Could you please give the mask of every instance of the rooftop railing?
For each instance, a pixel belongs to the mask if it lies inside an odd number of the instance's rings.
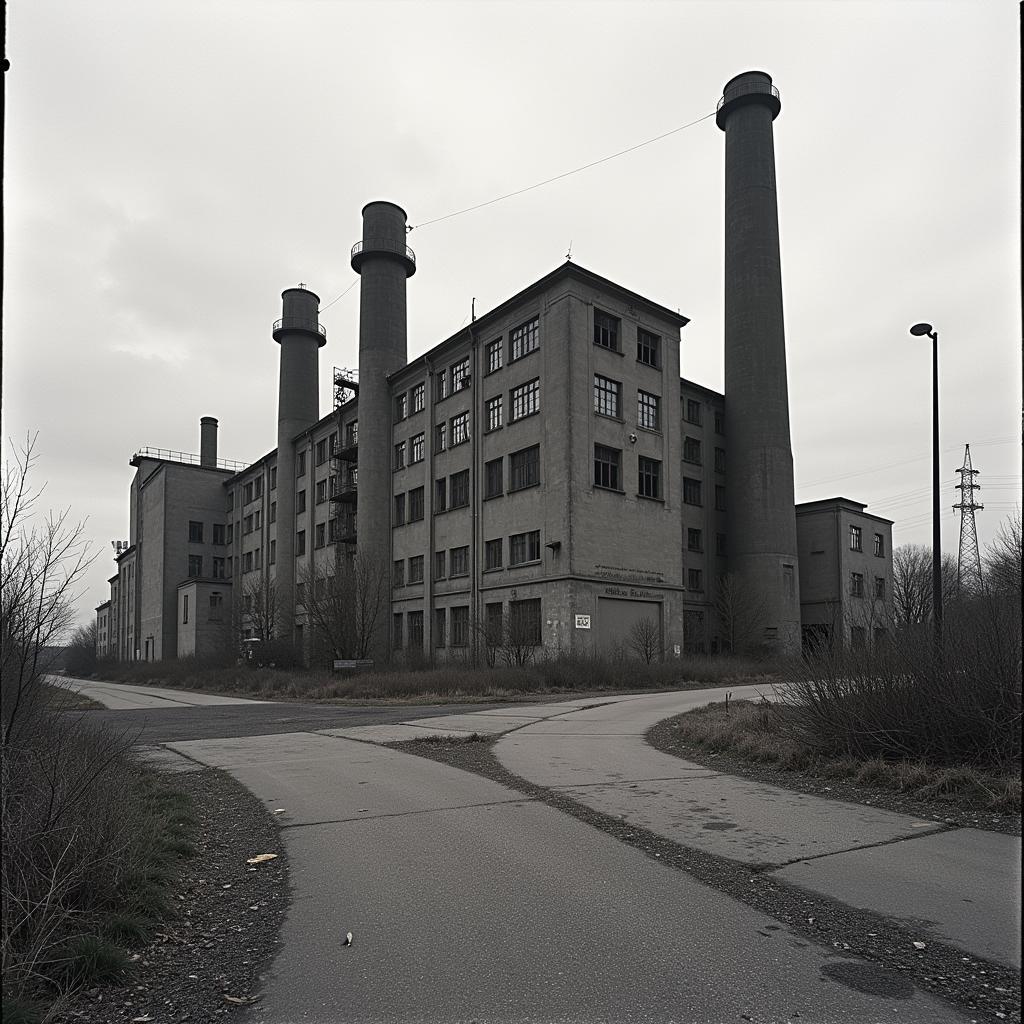
[[[145,446],[136,451],[131,461],[144,458],[155,459],[189,465],[202,466],[201,457],[196,454],[167,449]],[[216,468],[237,472],[247,469],[249,464],[232,460],[222,459],[217,459],[215,464]]]
[[[351,254],[352,259],[363,252],[384,251],[393,252],[403,256],[415,265],[416,259],[414,252],[410,247],[386,238],[369,238],[358,242],[352,247]]]
[[[728,89],[718,102],[716,106],[716,112],[720,110],[724,104],[740,97],[752,94],[761,94],[770,95],[776,99],[780,98],[779,90],[773,85],[769,85],[765,82],[751,81],[739,86]]]
[[[275,332],[279,330],[305,330],[317,333],[326,338],[326,328],[318,323],[317,319],[312,319],[296,317],[284,317],[274,322],[273,329]]]

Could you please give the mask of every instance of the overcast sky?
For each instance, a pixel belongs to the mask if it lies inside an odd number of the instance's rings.
[[[1013,0],[954,2],[435,2],[14,0],[8,11],[3,433],[8,439],[39,431],[39,480],[48,479],[47,503],[84,518],[99,555],[81,602],[82,620],[106,597],[114,539],[127,537],[130,456],[143,445],[197,452],[199,417],[220,419],[220,456],[250,462],[275,446],[278,347],[270,337],[283,289],[305,281],[327,305],[357,279],[348,262],[366,201],[391,199],[418,225],[599,159],[711,113],[727,79],[750,68],[771,72],[783,98],[775,134],[797,501],[845,495],[896,521],[894,543],[930,542],[930,341],[908,336],[909,325],[928,319],[940,333],[943,546],[955,552],[959,533],[954,472],[969,441],[987,509],[977,515],[983,545],[1021,500],[1021,386],[1018,6]],[[711,118],[627,155],[498,204],[411,231],[419,269],[408,288],[410,359],[459,330],[475,305],[483,313],[562,263],[570,247],[574,261],[693,319],[683,333],[683,375],[720,391],[723,386],[723,136]],[[331,366],[357,366],[358,287],[321,313],[330,340],[321,353],[321,414],[329,410]]]

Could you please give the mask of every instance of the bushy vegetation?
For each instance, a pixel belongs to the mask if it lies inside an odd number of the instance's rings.
[[[206,690],[258,698],[343,699],[362,701],[401,699],[501,699],[519,695],[608,691],[613,690],[695,688],[748,683],[767,678],[764,665],[735,657],[689,655],[668,661],[648,663],[640,659],[611,659],[580,657],[539,658],[526,665],[489,667],[453,662],[442,666],[402,667],[342,674],[326,671],[259,668],[188,659],[155,663],[126,663],[104,667],[104,674],[111,679],[186,689]]]

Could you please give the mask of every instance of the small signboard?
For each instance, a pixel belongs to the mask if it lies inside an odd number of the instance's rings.
[[[372,660],[336,659],[333,663],[334,670],[350,670],[359,668],[372,667],[374,663]]]
[[[587,614],[575,614],[575,629],[591,629],[591,616]]]

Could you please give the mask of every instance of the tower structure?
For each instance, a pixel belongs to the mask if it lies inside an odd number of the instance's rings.
[[[280,354],[277,453],[277,518],[279,525],[276,540],[276,573],[273,598],[282,611],[283,625],[281,636],[287,643],[294,640],[295,575],[296,453],[293,439],[318,421],[318,351],[326,342],[326,331],[318,322],[319,296],[300,285],[282,292],[282,317],[273,324],[273,338],[281,345]]]
[[[756,638],[790,653],[800,650],[800,611],[792,452],[790,432],[773,131],[773,122],[781,110],[780,95],[766,72],[752,71],[734,77],[726,85],[717,109],[716,122],[725,133],[725,423],[729,454],[727,489],[728,568],[763,610],[764,638]]]
[[[356,528],[356,553],[363,563],[363,571],[384,572],[390,569],[392,487],[391,466],[393,402],[388,376],[407,364],[407,328],[406,279],[416,272],[415,253],[406,244],[406,213],[391,202],[375,201],[363,207],[363,237],[351,249],[351,267],[360,275],[359,378],[358,486]]]
[[[960,502],[952,507],[961,512],[957,581],[957,597],[962,598],[982,596],[984,587],[974,511],[983,509],[984,505],[974,501],[974,492],[981,488],[974,480],[980,471],[973,468],[968,443],[965,447],[964,463],[957,471],[960,475],[960,482],[955,486],[961,493]]]

